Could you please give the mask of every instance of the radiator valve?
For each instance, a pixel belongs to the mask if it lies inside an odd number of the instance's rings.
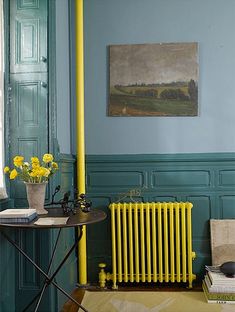
[[[106,264],[104,263],[99,263],[100,272],[99,273],[99,283],[101,288],[105,288],[106,280],[106,271],[105,273],[104,269],[106,266]]]
[[[106,273],[104,269],[105,269],[106,265],[105,263],[99,263],[100,272],[99,273],[99,283],[101,288],[105,288],[106,284],[106,281],[108,281],[112,279],[112,275],[110,273]]]

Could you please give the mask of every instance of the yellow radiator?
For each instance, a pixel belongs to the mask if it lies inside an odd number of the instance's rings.
[[[192,250],[192,237],[191,214],[192,204],[188,202],[160,203],[137,203],[114,203],[109,206],[111,213],[112,249],[112,274],[104,272],[105,264],[100,264],[101,270],[99,277],[101,287],[105,287],[105,280],[113,280],[113,289],[117,288],[117,282],[188,282],[191,289],[192,283],[196,277],[192,271],[192,261],[196,255]]]

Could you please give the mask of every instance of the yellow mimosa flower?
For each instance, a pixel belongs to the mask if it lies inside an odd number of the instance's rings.
[[[12,171],[10,167],[5,166],[3,170],[5,174],[9,174],[9,178],[13,181],[16,177],[20,180],[31,183],[47,183],[51,176],[56,172],[59,167],[57,163],[53,161],[53,154],[44,154],[42,159],[40,159],[36,156],[33,156],[30,158],[31,162],[24,161],[24,156],[18,155],[13,158],[13,162],[15,167]]]
[[[31,162],[34,163],[39,164],[40,162],[38,158],[39,157],[31,157]]]
[[[35,162],[32,163],[32,168],[35,169],[40,167],[40,164]]]
[[[38,175],[39,171],[37,167],[35,170],[34,168],[30,174],[31,177],[37,177],[39,174]]]
[[[44,154],[43,157],[43,162],[48,163],[53,161],[53,155],[51,154]]]
[[[49,170],[51,169],[46,169],[45,173],[44,174],[45,177],[48,177],[49,176],[51,171]]]
[[[12,180],[16,178],[18,174],[19,173],[15,170],[17,169],[13,169],[10,173],[10,179]]]
[[[15,156],[13,160],[15,166],[18,167],[22,166],[23,164],[24,157],[22,156]]]
[[[56,162],[52,162],[51,166],[52,164],[52,168],[57,169],[58,169],[58,164]]]
[[[48,177],[50,173],[50,170],[44,167],[40,167],[39,171],[39,175],[42,177]]]
[[[43,177],[45,173],[45,168],[44,167],[40,167],[39,169],[38,167],[38,175],[41,177]]]
[[[7,165],[4,169],[4,172],[5,174],[10,172],[10,169]]]

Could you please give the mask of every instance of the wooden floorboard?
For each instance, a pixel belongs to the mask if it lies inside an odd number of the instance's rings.
[[[59,312],[76,312],[78,311],[78,307],[77,304],[76,304],[70,300],[64,304],[64,305],[61,311]],[[84,295],[85,294],[85,290],[80,288],[76,288],[71,295],[78,303],[81,303]]]

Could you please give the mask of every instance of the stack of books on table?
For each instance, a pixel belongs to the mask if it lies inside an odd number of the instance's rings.
[[[220,271],[219,267],[214,267],[206,266],[206,271],[207,271],[204,279],[202,285],[203,290],[208,303],[235,304],[235,277],[227,277],[224,273],[220,272]]]
[[[14,223],[28,223],[30,222],[37,217],[36,209],[5,209],[7,210],[0,211],[0,222],[1,224]]]

